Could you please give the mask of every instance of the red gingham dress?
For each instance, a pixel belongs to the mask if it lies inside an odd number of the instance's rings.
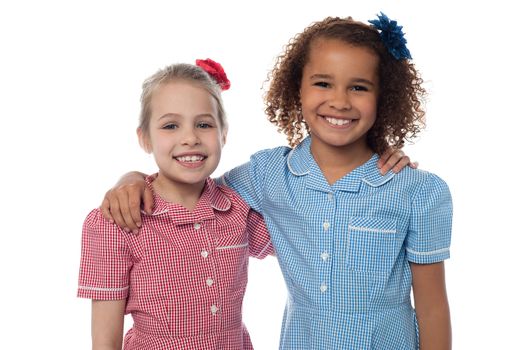
[[[154,212],[151,216],[143,213],[141,230],[138,236],[126,232],[105,220],[98,209],[93,210],[86,219],[83,227],[81,260],[78,293],[79,297],[100,300],[115,300],[127,298],[126,313],[132,313],[134,324],[124,338],[123,349],[237,349],[253,349],[248,333],[242,321],[242,304],[247,282],[248,256],[262,258],[274,252],[263,218],[251,209],[233,190],[215,184],[213,180],[208,179],[200,199],[192,213],[182,206],[167,202],[154,193]],[[147,180],[149,187],[156,175],[152,175]]]

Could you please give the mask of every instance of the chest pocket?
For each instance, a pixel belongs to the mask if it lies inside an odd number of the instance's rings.
[[[232,225],[218,226],[218,233],[215,238],[215,243],[214,254],[218,260],[216,267],[219,274],[223,280],[224,287],[228,288],[230,294],[233,298],[242,297],[245,287],[247,279],[247,270],[249,254],[249,249],[248,236],[246,232],[246,226],[236,225]]]
[[[349,268],[355,271],[372,273],[387,274],[390,272],[399,252],[398,238],[395,220],[370,217],[351,217],[348,227],[347,256],[347,261]]]

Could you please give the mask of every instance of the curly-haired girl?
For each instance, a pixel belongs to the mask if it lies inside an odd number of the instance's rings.
[[[424,112],[420,106],[425,90],[407,49],[400,27],[382,14],[369,25],[346,18],[329,18],[313,24],[289,42],[270,75],[270,84],[266,99],[266,112],[270,121],[286,134],[291,147],[261,152],[252,157],[251,162],[227,174],[224,179],[256,210],[262,212],[270,229],[290,295],[284,319],[281,343],[283,349],[297,348],[320,349],[416,349],[419,343],[422,349],[448,349],[451,345],[449,309],[445,285],[443,260],[449,257],[452,206],[447,184],[429,172],[407,169],[396,175],[379,176],[373,164],[388,147],[398,148],[418,133],[423,125]],[[412,284],[416,311],[416,323],[410,300]]]
[[[266,99],[266,111],[270,121],[287,135],[290,146],[260,151],[249,162],[228,172],[223,178],[254,209],[263,214],[287,285],[289,296],[282,324],[281,349],[428,349],[449,349],[451,345],[450,315],[446,292],[443,261],[449,257],[452,214],[451,197],[446,183],[434,174],[406,167],[398,175],[392,172],[382,175],[376,166],[380,154],[387,149],[400,147],[423,127],[424,112],[420,102],[425,93],[419,75],[413,64],[400,26],[382,14],[369,25],[349,18],[327,18],[308,27],[289,42],[270,75],[270,84]],[[111,191],[105,202],[124,203]],[[411,301],[411,290],[414,295],[414,308]]]

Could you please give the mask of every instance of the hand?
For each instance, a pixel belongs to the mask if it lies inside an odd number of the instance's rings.
[[[406,166],[408,166],[414,169],[418,168],[418,162],[411,162],[409,157],[405,155],[403,151],[399,149],[394,149],[388,148],[382,155],[378,161],[377,165],[380,170],[380,174],[384,175],[390,170],[397,174],[400,171]]]
[[[147,187],[144,179],[145,175],[137,172],[132,172],[123,176],[115,186],[106,193],[100,209],[104,217],[110,221],[115,223],[128,232],[132,231],[136,235],[141,225],[141,201],[142,199],[144,209],[147,213],[151,214],[153,210],[153,194]]]

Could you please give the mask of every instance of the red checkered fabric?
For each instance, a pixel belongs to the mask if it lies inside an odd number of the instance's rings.
[[[192,213],[182,206],[167,202],[155,195],[154,213],[150,215],[143,214],[143,224],[138,236],[124,232],[117,226],[106,221],[98,209],[93,210],[85,220],[82,237],[82,249],[78,293],[78,297],[102,300],[114,300],[127,298],[126,313],[131,313],[135,323],[125,336],[123,349],[252,349],[250,338],[242,322],[242,303],[247,281],[248,256],[262,258],[274,252],[262,217],[250,209],[234,191],[217,185],[209,178],[200,199]],[[147,178],[149,185],[154,176]]]

